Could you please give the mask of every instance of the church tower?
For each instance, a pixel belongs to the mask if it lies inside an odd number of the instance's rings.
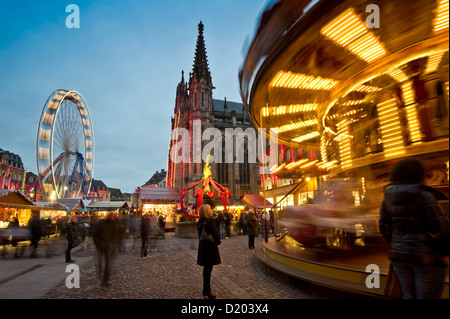
[[[190,73],[189,80],[190,119],[189,124],[192,142],[191,147],[192,161],[194,162],[190,166],[189,181],[191,182],[200,180],[203,176],[203,165],[201,157],[201,153],[206,142],[201,142],[201,133],[208,128],[214,127],[214,115],[212,90],[214,89],[208,63],[204,35],[204,24],[200,21],[198,28],[198,34],[192,73]]]

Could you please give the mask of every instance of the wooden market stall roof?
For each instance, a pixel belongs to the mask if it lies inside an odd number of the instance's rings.
[[[126,201],[98,201],[92,203],[87,206],[87,209],[91,211],[114,211],[120,209],[127,209],[128,205]]]
[[[181,197],[181,193],[179,188],[163,187],[142,187],[140,193],[139,198],[143,203],[166,204],[175,204],[180,203]]]
[[[17,190],[0,190],[0,207],[12,208],[19,209],[32,209],[37,208],[34,204],[31,199],[30,199],[23,193]]]
[[[250,206],[257,208],[264,208],[264,197],[258,194],[245,194],[247,195],[243,195],[240,200],[243,201]],[[266,203],[266,208],[273,208],[274,206],[271,202],[266,199],[265,201]]]
[[[68,212],[70,211],[68,207],[58,202],[35,202],[34,204],[39,207],[39,209],[43,210],[47,210],[64,211]]]
[[[67,208],[69,212],[80,209],[85,209],[86,207],[82,199],[72,199],[68,198],[70,199],[58,199],[55,201],[63,205]]]

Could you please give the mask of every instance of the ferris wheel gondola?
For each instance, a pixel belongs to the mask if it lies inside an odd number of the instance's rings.
[[[92,121],[87,104],[81,94],[72,90],[63,90],[59,89],[52,93],[45,104],[40,117],[37,133],[36,152],[37,169],[42,192],[46,200],[55,200],[59,198],[82,198],[88,195],[91,186],[94,166],[94,142]]]

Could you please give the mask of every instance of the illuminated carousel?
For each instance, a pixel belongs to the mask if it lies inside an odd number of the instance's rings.
[[[278,214],[278,236],[269,239],[256,254],[265,263],[285,273],[320,284],[359,293],[382,296],[389,262],[386,249],[381,242],[377,243],[377,215],[390,169],[400,159],[413,156],[422,160],[427,169],[427,184],[440,192],[439,202],[448,215],[449,116],[449,10],[448,1],[424,0],[413,2],[404,0],[392,1],[298,1],[280,0],[269,5],[263,13],[239,74],[242,99],[256,127],[270,129],[277,133],[279,143],[288,148],[306,150],[317,156],[290,156],[271,171],[276,177],[297,180],[312,178],[317,182],[315,204],[289,207]],[[365,267],[374,263],[380,268],[381,284],[379,288],[367,288],[365,281],[367,275]],[[337,198],[338,191],[348,190],[354,200],[346,202],[344,198]],[[317,205],[319,196],[327,197],[336,196]],[[443,296],[448,297],[448,275]],[[380,249],[371,250],[369,244]],[[327,189],[331,184],[335,190]],[[342,200],[338,206],[335,201]]]

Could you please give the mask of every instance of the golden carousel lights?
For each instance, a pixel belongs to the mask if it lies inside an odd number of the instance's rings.
[[[289,114],[301,113],[306,112],[312,112],[317,110],[318,106],[318,104],[314,103],[308,103],[306,104],[300,104],[286,105],[267,107],[261,107],[262,117],[275,116]]]
[[[314,131],[314,132],[309,133],[292,139],[292,141],[300,143],[301,142],[312,139],[321,135],[320,134],[318,131]]]
[[[434,22],[434,26],[433,30],[434,32],[438,32],[449,28],[449,1],[447,0],[442,0],[438,2],[438,5]]]
[[[293,73],[291,72],[279,71],[275,76],[270,84],[270,87],[274,87],[296,89],[324,90],[331,90],[339,82],[332,79],[321,78],[320,76],[316,76]]]
[[[427,65],[426,69],[424,73],[426,74],[434,72],[436,72],[439,65],[441,61],[443,56],[446,51],[441,51],[430,55],[428,58]]]
[[[410,135],[412,141],[419,141],[422,137],[420,130],[420,126],[418,121],[416,108],[414,104],[415,103],[413,93],[412,86],[412,82],[407,82],[402,85],[403,99],[405,103],[406,114]]]
[[[354,11],[353,8],[349,8],[321,29],[321,33],[325,36],[351,52],[368,63],[386,54],[386,51],[378,40],[368,29],[363,21],[359,19],[359,18]]]
[[[282,127],[274,127],[273,130],[277,133],[281,133],[307,127],[317,125],[318,123],[317,118],[309,120],[303,121],[301,121],[281,126]]]
[[[389,99],[378,104],[378,109],[379,119],[383,142],[384,150],[385,157],[400,155],[405,153],[405,149],[404,147],[401,126],[396,103],[394,99]]]

